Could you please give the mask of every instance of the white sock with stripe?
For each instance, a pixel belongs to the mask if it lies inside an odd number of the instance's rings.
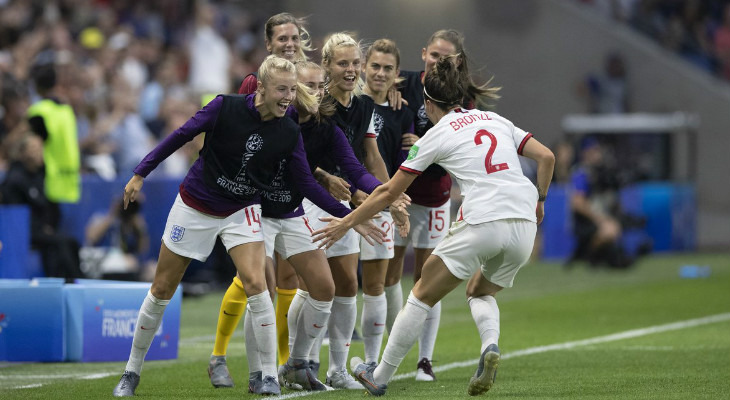
[[[332,307],[328,326],[329,336],[329,350],[330,362],[327,374],[332,375],[337,371],[346,370],[346,364],[353,331],[356,323],[356,316],[357,312],[356,303],[356,297],[347,297],[335,296]]]
[[[308,292],[298,288],[291,303],[287,314],[288,334],[289,334],[288,341],[289,349],[291,354],[291,351],[295,336],[297,332],[297,321],[302,307],[309,296]]]
[[[381,360],[382,361],[377,367],[374,372],[374,378],[377,384],[386,384],[393,376],[397,368],[420,335],[425,321],[431,308],[426,304],[417,299],[411,292],[402,311],[401,311],[396,319]]]
[[[481,348],[480,352],[482,352],[491,344],[498,344],[500,332],[500,314],[496,299],[492,296],[487,295],[479,297],[469,297],[468,302],[474,320],[477,326],[481,341]]]
[[[365,362],[378,362],[386,320],[387,307],[385,294],[381,293],[380,295],[374,296],[363,294],[363,303],[361,319],[361,327],[364,345],[365,357]]]
[[[260,357],[263,376],[278,376],[276,355],[277,351],[275,316],[274,307],[267,289],[265,291],[254,296],[248,297],[247,312],[247,318],[251,318],[256,342]]]
[[[143,362],[161,322],[166,307],[171,300],[159,300],[148,291],[139,311],[129,358],[125,370],[140,374]]]
[[[328,322],[332,305],[332,301],[319,301],[309,297],[301,308],[297,322],[295,338],[291,348],[290,358],[295,359],[303,360],[307,359],[316,338],[324,334],[324,330]]]

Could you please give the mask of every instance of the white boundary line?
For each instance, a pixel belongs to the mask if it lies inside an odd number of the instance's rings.
[[[700,318],[653,326],[621,332],[613,334],[581,340],[529,348],[504,354],[500,358],[503,360],[518,357],[560,350],[567,350],[579,347],[628,339],[660,333],[690,328],[715,323],[722,322],[730,320],[730,313],[723,313]],[[479,358],[470,360],[446,364],[433,368],[435,372],[450,370],[456,368],[461,368],[478,365]],[[306,396],[322,392],[299,392],[275,397],[281,399]],[[415,372],[394,375],[391,381],[401,380],[415,377]]]
[[[501,360],[559,350],[567,350],[580,347],[628,339],[660,333],[690,328],[710,324],[722,322],[730,320],[730,313],[723,313],[704,317],[620,332],[613,334],[581,340],[529,348],[508,353],[501,356]],[[107,377],[118,373],[98,373],[74,376],[72,374],[54,375],[0,376],[0,380],[17,378],[28,379],[68,378],[85,379],[98,379]],[[445,371],[453,369],[474,366],[478,364],[479,358],[471,360],[456,362],[438,366],[433,368],[435,372]],[[322,392],[296,392],[274,397],[276,399],[284,399],[314,395]],[[415,372],[395,375],[391,380],[396,381],[415,377]],[[31,384],[16,386],[8,389],[19,389],[39,387],[44,385],[44,383]]]

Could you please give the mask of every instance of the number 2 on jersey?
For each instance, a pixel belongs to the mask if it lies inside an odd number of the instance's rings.
[[[483,136],[487,136],[490,140],[490,145],[485,158],[485,167],[488,174],[508,169],[507,163],[501,163],[496,165],[492,164],[492,157],[496,149],[497,141],[496,137],[490,132],[483,129],[478,131],[474,138],[475,145],[479,145],[483,144],[482,139]]]

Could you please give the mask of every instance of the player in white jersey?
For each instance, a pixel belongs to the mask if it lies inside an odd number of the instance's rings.
[[[351,361],[352,374],[374,395],[384,395],[388,382],[419,335],[429,311],[438,301],[477,271],[481,269],[481,276],[471,282],[469,304],[481,338],[481,357],[477,371],[470,381],[468,391],[471,396],[486,392],[493,384],[500,356],[497,344],[499,336],[499,311],[494,295],[503,288],[512,286],[515,274],[528,260],[533,246],[536,230],[544,215],[544,202],[551,179],[555,160],[552,152],[527,133],[495,113],[463,109],[460,102],[465,97],[455,63],[451,57],[440,59],[432,70],[428,71],[424,83],[425,108],[428,117],[436,125],[414,144],[407,159],[389,182],[375,190],[367,200],[351,214],[342,219],[332,218],[328,226],[312,233],[322,246],[329,246],[354,225],[369,218],[407,189],[411,182],[432,163],[439,164],[456,178],[465,197],[457,219],[451,227],[447,236],[435,249],[424,265],[421,278],[413,288],[403,309],[397,317],[380,363],[377,367],[354,357]],[[537,188],[523,175],[518,158],[519,153],[537,161]]]
[[[414,257],[413,266],[413,283],[417,282],[420,278],[423,265],[436,246],[445,236],[451,223],[451,206],[450,195],[452,180],[449,174],[440,166],[432,165],[420,174],[409,187],[406,192],[413,200],[408,209],[410,224],[410,232],[403,238],[398,231],[394,235],[394,257],[390,260],[385,282],[385,290],[387,301],[386,327],[390,333],[393,323],[403,304],[403,295],[400,282],[404,265],[406,249],[410,243],[413,248]],[[489,102],[498,98],[497,91],[501,88],[485,86],[480,87],[473,82],[469,70],[469,61],[464,44],[465,38],[461,33],[453,29],[442,29],[433,33],[422,50],[421,57],[425,64],[424,71],[401,71],[400,76],[403,80],[398,86],[409,109],[415,114],[413,133],[402,135],[402,146],[407,150],[433,126],[425,112],[423,89],[423,81],[426,71],[430,70],[441,56],[454,56],[460,73],[462,87],[467,95],[460,104],[469,109],[476,108],[488,109]],[[441,313],[441,304],[437,302],[431,310],[418,341],[419,352],[415,381],[432,381],[436,379],[432,366]]]

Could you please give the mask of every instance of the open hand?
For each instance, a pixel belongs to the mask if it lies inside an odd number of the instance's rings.
[[[326,173],[322,173],[319,177],[319,181],[322,186],[336,199],[342,201],[342,200],[349,201],[351,200],[350,185],[347,181],[339,177]]]
[[[353,229],[357,232],[366,240],[368,244],[372,245],[385,243],[384,242],[386,238],[386,233],[378,227],[371,221],[368,221],[356,226]]]
[[[414,143],[415,144],[418,140],[420,138],[416,135],[412,133],[406,133],[401,136],[401,142],[402,150],[410,150],[410,149]]]

